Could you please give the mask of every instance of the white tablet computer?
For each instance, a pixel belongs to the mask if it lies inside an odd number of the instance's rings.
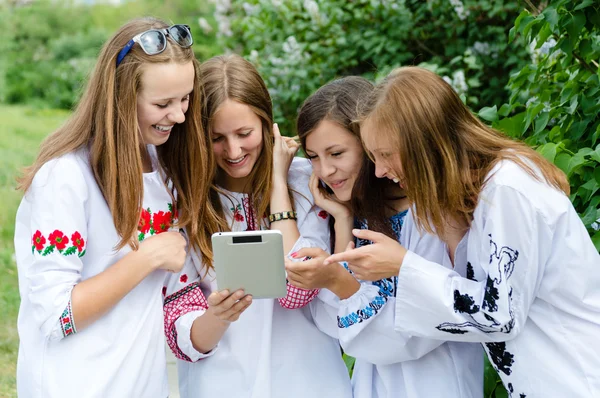
[[[262,230],[258,231],[230,232],[218,232],[212,235],[212,244],[214,259],[214,265],[218,290],[227,289],[231,292],[243,288],[246,294],[250,294],[255,298],[280,298],[286,296],[286,278],[284,260],[283,239],[280,231],[272,230]]]

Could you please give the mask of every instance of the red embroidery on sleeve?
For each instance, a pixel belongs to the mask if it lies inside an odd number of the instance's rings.
[[[187,286],[167,297],[164,301],[164,329],[169,347],[177,358],[191,362],[191,359],[184,353],[181,350],[177,344],[177,332],[175,324],[176,320],[187,313],[198,310],[205,310],[209,307],[198,281]]]

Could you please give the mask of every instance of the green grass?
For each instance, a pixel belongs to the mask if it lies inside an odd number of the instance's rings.
[[[16,397],[16,363],[18,348],[18,339],[16,324],[19,305],[19,296],[16,265],[14,259],[14,248],[13,243],[15,216],[22,194],[16,190],[15,178],[20,174],[22,167],[31,164],[37,154],[40,142],[66,119],[69,113],[64,111],[46,110],[37,110],[20,106],[8,106],[0,104],[0,196],[2,205],[0,209],[0,306],[2,313],[0,317],[0,397]]]

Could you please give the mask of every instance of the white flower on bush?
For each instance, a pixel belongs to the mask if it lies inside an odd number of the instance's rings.
[[[246,14],[246,16],[251,16],[256,14],[259,8],[259,6],[257,5],[252,5],[246,2],[245,1],[242,5],[243,8]]]
[[[198,24],[202,31],[206,34],[208,34],[213,31],[213,28],[212,27],[205,18],[201,17],[199,18],[198,19]]]
[[[454,72],[451,78],[447,76],[443,76],[443,78],[446,82],[452,86],[455,91],[459,94],[466,94],[469,88],[466,82],[465,74],[463,70],[459,70]]]
[[[561,49],[554,49],[554,48],[557,43],[555,39],[551,37],[546,40],[540,47],[541,48],[536,49],[537,43],[537,39],[533,39],[529,47],[529,50],[533,64],[536,65],[545,57],[552,52],[548,60],[551,62],[557,58],[564,53]]]
[[[278,8],[282,6],[283,5],[283,1],[281,0],[271,0],[271,5],[272,3],[273,7]]]
[[[314,0],[304,0],[303,5],[304,8],[311,18],[312,22],[320,25],[328,23],[328,18],[320,12],[318,3]]]
[[[452,5],[460,20],[465,20],[469,15],[470,14],[468,10],[466,10],[461,0],[449,0],[451,5]]]

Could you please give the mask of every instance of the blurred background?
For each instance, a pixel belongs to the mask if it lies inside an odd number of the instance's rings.
[[[40,141],[69,117],[102,44],[121,24],[134,17],[151,15],[176,23],[190,24],[195,39],[194,52],[200,61],[225,52],[238,53],[255,63],[268,85],[274,102],[275,118],[285,135],[293,135],[297,109],[307,96],[333,78],[349,75],[362,75],[376,82],[396,66],[421,65],[439,74],[452,85],[475,114],[509,136],[526,141],[567,173],[571,183],[571,199],[599,250],[600,242],[598,227],[600,195],[600,71],[600,3],[596,0],[289,0],[77,0],[0,0],[0,215],[0,397],[15,397],[15,373],[18,342],[16,326],[19,298],[13,243],[15,213],[22,195],[15,190],[15,176],[36,157]],[[507,396],[490,365],[486,369],[485,398]],[[345,358],[351,368],[352,358]]]

